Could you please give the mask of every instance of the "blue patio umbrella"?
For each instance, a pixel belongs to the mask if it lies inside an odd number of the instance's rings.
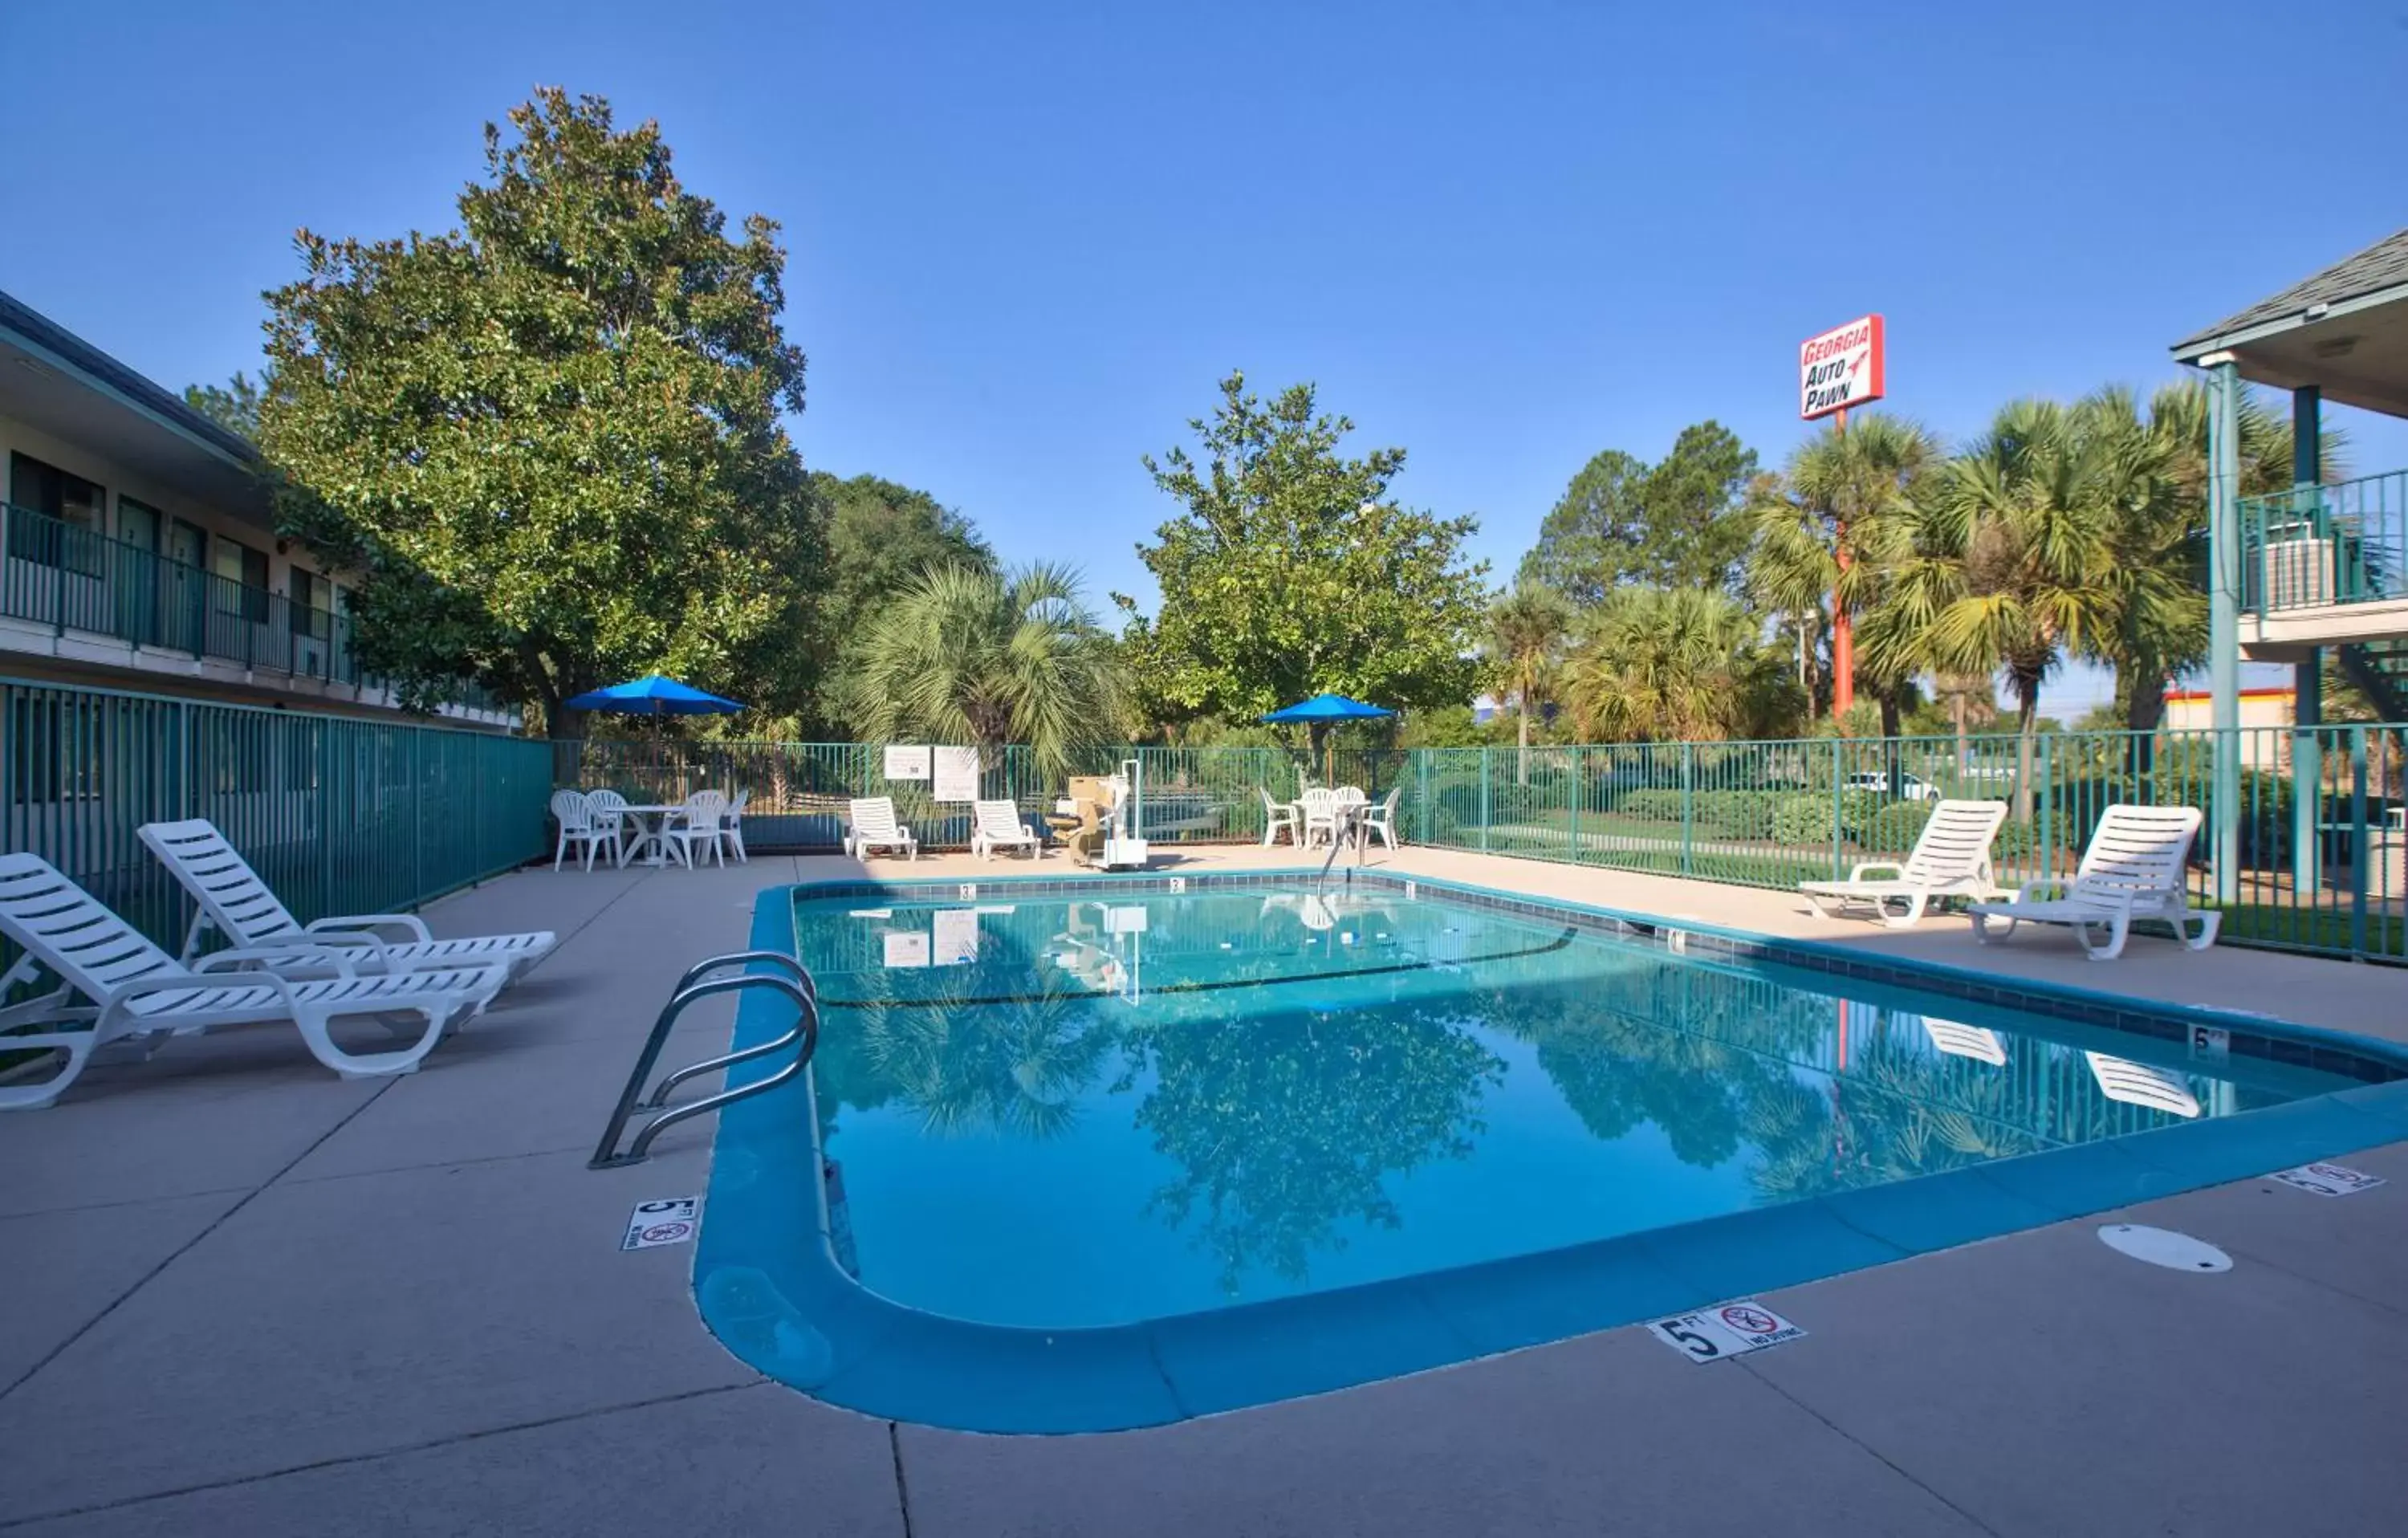
[[[1340,721],[1387,717],[1396,713],[1391,710],[1365,703],[1336,694],[1325,693],[1264,715],[1261,719],[1267,723],[1301,723],[1316,729]],[[1334,744],[1326,748],[1325,778],[1334,778]]]
[[[565,702],[569,709],[642,715],[733,713],[747,708],[741,703],[704,692],[656,673],[639,679],[584,693]]]

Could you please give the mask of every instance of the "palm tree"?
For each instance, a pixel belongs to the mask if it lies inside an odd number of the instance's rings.
[[[1891,666],[1919,665],[1955,672],[2003,672],[2017,707],[2018,755],[2014,813],[2020,821],[2031,815],[2035,724],[2040,688],[2069,654],[2086,649],[2116,611],[2112,567],[2118,499],[2128,494],[2127,445],[2093,429],[2085,414],[2047,401],[2022,401],[2001,409],[1988,432],[1953,461],[1934,492],[1900,508],[1878,650]]]
[[[1570,602],[1551,587],[1526,579],[1497,598],[1490,611],[1491,654],[1498,672],[1499,686],[1514,700],[1518,729],[1517,783],[1526,784],[1531,711],[1549,702],[1555,687],[1562,649],[1574,616]]]
[[[1713,740],[1734,736],[1771,735],[1794,725],[1803,704],[1780,654],[1760,642],[1761,623],[1720,590],[1628,587],[1616,590],[1593,614],[1587,640],[1567,668],[1565,694],[1584,738],[1606,740]]]
[[[1751,513],[1755,533],[1746,582],[1755,600],[1794,620],[1803,639],[1824,613],[1827,594],[1837,599],[1833,628],[1877,605],[1892,535],[1885,521],[1912,497],[1942,462],[1940,441],[1919,424],[1903,418],[1874,412],[1859,416],[1843,430],[1815,435],[1792,453],[1780,480],[1760,485]],[[1883,732],[1896,734],[1904,691],[1914,673],[1887,671],[1859,652],[1854,670],[1881,704]]]
[[[848,658],[852,668],[838,687],[845,717],[865,740],[966,741],[989,751],[1012,742],[1027,744],[1040,775],[1068,774],[1081,750],[1122,738],[1125,689],[1117,652],[1083,602],[1078,573],[1070,568],[1039,563],[1005,573],[954,563],[932,568],[886,602]]]

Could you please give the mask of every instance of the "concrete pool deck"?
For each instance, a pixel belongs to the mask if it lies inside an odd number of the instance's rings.
[[[55,1109],[0,1122],[0,1528],[30,1534],[782,1532],[798,1534],[1689,1532],[2365,1533],[2394,1528],[2408,1498],[2398,1425],[2408,1413],[2408,1142],[2348,1158],[2392,1184],[2336,1200],[2253,1179],[2114,1214],[2194,1233],[2233,1253],[2231,1272],[2196,1277],[2133,1263],[2096,1241],[2097,1218],[2057,1225],[1766,1295],[1810,1335],[1741,1359],[1697,1367],[1638,1329],[1622,1329],[1360,1388],[1143,1431],[1050,1439],[974,1436],[853,1416],[758,1378],[703,1330],[688,1287],[691,1246],[618,1252],[632,1204],[705,1188],[710,1123],[673,1128],[644,1167],[596,1173],[582,1167],[638,1043],[680,970],[702,956],[741,947],[760,887],[860,873],[838,857],[761,856],[728,871],[521,872],[431,906],[437,934],[552,927],[564,943],[502,1006],[406,1078],[347,1085],[315,1065],[288,1028],[171,1043],[149,1063],[94,1071]],[[1868,949],[2408,1041],[2408,972],[2226,948],[2197,956],[2143,937],[2116,964],[2089,964],[2061,932],[1977,949],[1958,918],[1903,931],[1815,918],[1795,896],[1452,852],[1412,850],[1373,860],[1405,872]],[[879,878],[1025,874],[956,855],[872,866]],[[1294,854],[1232,846],[1182,853],[1177,870],[1293,865]],[[726,1038],[726,1008],[694,1010],[669,1056],[703,1056]]]

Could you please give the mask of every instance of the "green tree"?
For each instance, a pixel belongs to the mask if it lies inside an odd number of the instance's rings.
[[[1621,450],[1603,450],[1580,470],[1542,524],[1537,542],[1522,562],[1518,580],[1547,585],[1582,607],[1594,606],[1619,585],[1713,586],[1736,591],[1749,538],[1743,493],[1757,472],[1756,455],[1722,425],[1711,420],[1684,428],[1665,460],[1652,467]]]
[[[1498,686],[1514,703],[1518,736],[1517,782],[1526,784],[1531,712],[1554,701],[1563,652],[1574,617],[1570,604],[1553,588],[1526,579],[1498,597],[1490,611],[1490,653]]]
[[[299,489],[283,506],[289,530],[359,577],[353,603],[362,662],[411,686],[467,670],[541,708],[555,736],[582,731],[567,697],[655,667],[721,691],[752,690],[743,671],[765,634],[810,632],[809,588],[823,565],[819,521],[781,414],[802,409],[804,357],[779,331],[783,259],[771,221],[753,215],[733,239],[718,208],[680,183],[657,124],[617,132],[607,102],[548,89],[509,114],[515,137],[486,126],[486,177],[459,196],[460,230],[371,243],[301,234],[304,278],[269,295],[272,385],[260,409],[263,449]],[[799,679],[767,680],[785,698],[754,702],[793,707]]]
[[[1134,598],[1113,595],[1129,618],[1125,642],[1155,710],[1243,720],[1326,690],[1398,709],[1463,703],[1474,690],[1480,668],[1473,654],[1485,613],[1484,564],[1466,564],[1461,545],[1478,525],[1469,517],[1446,520],[1391,503],[1387,488],[1406,459],[1402,449],[1377,449],[1359,460],[1338,453],[1352,422],[1319,413],[1312,385],[1293,385],[1267,403],[1245,391],[1242,374],[1230,375],[1212,418],[1190,423],[1199,440],[1197,458],[1180,446],[1143,461],[1158,487],[1184,507],[1138,551],[1162,594],[1154,618],[1140,616]]]
[[[260,440],[260,416],[264,392],[261,384],[251,380],[245,372],[237,371],[225,385],[190,385],[182,393],[186,403],[221,426],[255,444]]]
[[[1796,730],[1805,704],[1778,650],[1761,644],[1759,622],[1729,596],[1714,589],[1631,587],[1620,589],[1591,617],[1588,637],[1567,667],[1565,696],[1584,739],[1608,741],[1702,740],[1782,735]]]
[[[1868,637],[1899,666],[1918,664],[1953,672],[2003,673],[2017,708],[2019,742],[2014,816],[2031,816],[2033,752],[2040,688],[2069,654],[2084,650],[2114,611],[2112,532],[2136,469],[2112,435],[2097,432],[2084,411],[2029,399],[2004,407],[1986,434],[1951,462],[1938,487],[1907,508],[1882,630]]]
[[[1790,455],[1781,479],[1756,486],[1745,587],[1756,602],[1787,617],[1802,635],[1826,635],[1826,600],[1835,590],[1851,616],[1867,616],[1881,604],[1901,534],[1896,516],[1943,461],[1938,440],[1917,424],[1884,413],[1859,413],[1844,431],[1814,434]],[[1914,668],[1900,649],[1885,650],[1874,638],[1857,649],[1854,679],[1880,703],[1883,732],[1896,734]]]
[[[1067,775],[1081,749],[1123,740],[1124,696],[1118,654],[1085,606],[1077,574],[1066,567],[1037,564],[1006,574],[986,567],[950,565],[929,570],[891,598],[865,628],[838,687],[839,708],[863,740],[970,742],[991,752],[1014,743],[1029,747],[1040,774]]]

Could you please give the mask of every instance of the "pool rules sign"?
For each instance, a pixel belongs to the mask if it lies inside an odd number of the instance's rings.
[[[1880,314],[1866,316],[1805,340],[1799,349],[1801,419],[1811,421],[1881,398],[1884,394],[1884,320]]]

